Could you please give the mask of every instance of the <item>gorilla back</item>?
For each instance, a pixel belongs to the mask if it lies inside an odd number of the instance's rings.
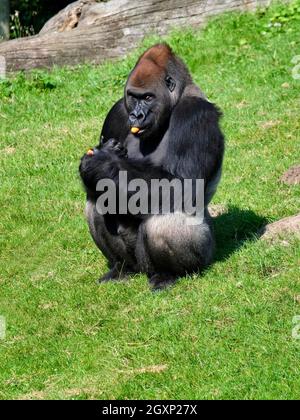
[[[217,107],[208,101],[199,88],[193,83],[191,75],[181,59],[176,56],[167,44],[158,44],[146,51],[140,58],[130,74],[125,87],[124,97],[115,104],[107,116],[102,130],[100,144],[81,159],[80,174],[87,193],[87,217],[92,237],[99,248],[107,258],[111,269],[100,281],[119,279],[131,273],[143,272],[147,274],[153,289],[161,289],[173,283],[178,277],[202,270],[210,264],[213,258],[214,242],[210,216],[207,207],[213,196],[220,181],[224,151],[224,138],[219,125],[221,114]],[[173,205],[168,213],[150,214],[112,212],[104,215],[97,211],[97,201],[104,193],[97,190],[98,181],[109,180],[113,182],[120,195],[116,198],[121,200],[120,192],[133,180],[142,180],[148,187],[146,201],[151,201],[151,186],[153,180],[166,180],[170,182],[178,180],[182,183],[187,179],[195,181],[200,179],[204,181],[204,218],[194,224],[196,216],[192,216],[180,211]],[[127,185],[120,184],[119,173],[127,173]],[[131,200],[133,193],[127,191],[127,199]],[[194,187],[192,201],[196,200],[196,192]]]

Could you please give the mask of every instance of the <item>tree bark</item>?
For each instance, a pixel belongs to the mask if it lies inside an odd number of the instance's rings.
[[[10,8],[10,4],[9,0],[0,0],[0,41],[9,39],[10,30],[9,26]]]
[[[25,70],[40,67],[50,67],[54,65],[75,65],[86,61],[94,63],[99,63],[106,59],[110,59],[123,56],[140,42],[147,35],[152,34],[165,35],[172,27],[201,27],[209,17],[223,12],[237,10],[252,10],[259,6],[266,6],[271,0],[113,0],[103,3],[96,2],[96,0],[81,0],[70,5],[47,23],[39,35],[32,37],[5,42],[0,45],[0,55],[5,57],[8,71]]]

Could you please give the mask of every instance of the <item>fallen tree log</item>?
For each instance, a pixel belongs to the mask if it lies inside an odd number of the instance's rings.
[[[105,3],[94,0],[82,0],[74,2],[47,23],[39,35],[0,43],[0,54],[6,61],[7,71],[26,70],[34,68],[49,68],[55,65],[74,65],[84,62],[100,63],[104,60],[123,56],[134,47],[148,34],[165,35],[172,27],[185,26],[202,26],[206,21],[208,17],[227,11],[238,10],[252,10],[257,7],[269,4],[271,0],[184,0],[122,0],[111,0]]]

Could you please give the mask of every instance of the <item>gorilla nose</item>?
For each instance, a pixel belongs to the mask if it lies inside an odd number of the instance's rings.
[[[137,111],[134,111],[130,114],[129,119],[131,124],[134,125],[136,123],[140,123],[144,121],[145,117],[145,115],[143,111],[141,110]]]

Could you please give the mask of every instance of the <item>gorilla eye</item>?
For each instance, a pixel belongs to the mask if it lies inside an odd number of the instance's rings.
[[[153,97],[151,95],[147,95],[145,98],[146,101],[148,102],[152,101]]]

